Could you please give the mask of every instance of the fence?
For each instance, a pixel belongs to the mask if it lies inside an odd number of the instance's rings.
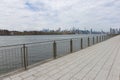
[[[5,46],[0,47],[0,75],[20,69],[24,69],[26,70],[29,66],[39,62],[44,61],[50,59],[55,59],[59,57],[73,52],[78,51],[82,49],[95,44],[105,40],[109,38],[110,38],[110,37],[106,35],[101,35],[103,36],[96,36],[88,37],[78,38],[66,39],[50,41],[41,42],[31,43],[15,45]]]

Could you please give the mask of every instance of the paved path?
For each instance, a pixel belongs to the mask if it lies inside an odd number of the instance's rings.
[[[120,36],[116,36],[118,37],[115,37],[106,41],[102,42],[98,44],[87,48],[82,50],[68,55],[57,59],[46,63],[33,68],[28,70],[11,76],[3,79],[4,80],[120,80]]]

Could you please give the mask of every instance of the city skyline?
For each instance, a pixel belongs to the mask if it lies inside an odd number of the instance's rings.
[[[40,30],[49,28],[50,29],[57,29],[60,27],[63,29],[71,29],[72,27],[79,28],[83,30],[85,29],[90,30],[91,28],[98,31],[104,30],[102,31],[109,31],[110,28],[120,28],[120,16],[119,18],[120,10],[120,1],[118,0],[99,0],[101,1],[95,0],[86,0],[88,1],[80,0],[73,0],[75,1],[67,0],[14,0],[10,1],[6,0],[2,0],[0,4],[0,19],[1,17],[0,24],[0,29],[16,30],[20,31],[29,30]]]

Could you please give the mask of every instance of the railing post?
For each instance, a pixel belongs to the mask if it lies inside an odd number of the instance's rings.
[[[73,50],[73,42],[71,38],[70,43],[70,51],[72,54]]]
[[[101,36],[99,36],[99,40],[101,43]]]
[[[102,37],[102,42],[103,40],[103,35]]]
[[[104,37],[104,40],[106,40],[106,34]]]
[[[25,62],[23,62],[25,70],[27,70],[28,62],[27,57],[28,57],[27,53],[28,55],[27,50],[27,49],[24,43],[23,46],[23,61]]]
[[[98,42],[98,35],[97,37],[97,44]]]
[[[54,41],[53,44],[53,58],[56,59],[57,57],[57,50],[56,41]]]
[[[81,49],[83,49],[83,39],[81,37]]]
[[[93,46],[95,43],[94,37],[93,36]]]
[[[104,40],[104,34],[103,36],[103,42]]]
[[[88,36],[88,48],[90,45],[90,38]]]
[[[106,41],[108,39],[108,35],[106,35]]]
[[[106,40],[104,35],[104,42]]]
[[[102,36],[102,41],[104,41],[104,36]]]

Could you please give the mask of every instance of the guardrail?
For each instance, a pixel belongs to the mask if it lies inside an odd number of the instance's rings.
[[[74,38],[68,39],[56,40],[40,42],[33,43],[21,44],[15,45],[1,46],[0,49],[0,75],[2,75],[2,74],[17,70],[19,69],[23,69],[23,67],[26,71],[27,70],[29,66],[39,62],[47,60],[52,58],[55,59],[61,56],[65,55],[69,53],[74,53],[72,52],[78,51],[82,49],[90,46],[103,41],[111,37],[107,35],[103,35],[101,36],[84,37],[82,38]]]

